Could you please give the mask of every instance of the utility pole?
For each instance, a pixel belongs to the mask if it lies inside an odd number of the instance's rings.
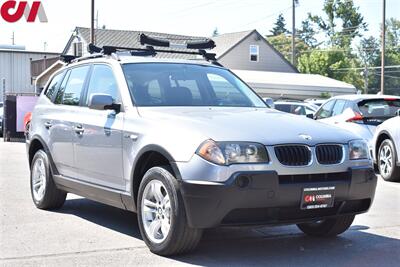
[[[368,81],[369,71],[367,66],[365,63],[364,76],[364,87],[365,91],[363,92],[366,94],[368,94],[368,88],[369,84]]]
[[[296,0],[292,0],[292,45],[291,43],[292,47],[291,63],[294,65],[295,65],[296,52],[295,49],[295,37],[296,33],[295,24],[295,14]]]
[[[95,0],[91,0],[91,25],[90,38],[90,42],[93,44],[95,44]]]
[[[383,7],[382,20],[382,37],[381,60],[381,92],[382,96],[384,94],[385,78],[385,47],[386,41],[385,43],[386,35],[386,0],[382,0]]]

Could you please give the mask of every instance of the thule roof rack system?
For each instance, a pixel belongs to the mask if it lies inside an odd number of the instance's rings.
[[[159,53],[179,54],[194,55],[198,55],[202,57],[207,61],[211,63],[216,65],[221,66],[221,64],[217,62],[216,54],[207,52],[206,49],[211,49],[215,48],[215,44],[213,40],[209,39],[204,41],[188,41],[183,44],[171,43],[169,40],[150,37],[144,34],[140,34],[139,37],[140,44],[146,47],[139,47],[141,48],[134,47],[104,46],[101,48],[89,43],[88,50],[91,55],[84,58],[72,59],[74,62],[90,58],[95,58],[101,55],[116,55],[120,52],[128,52],[132,56],[155,56]],[[160,47],[171,48],[169,49],[160,49],[154,47]]]

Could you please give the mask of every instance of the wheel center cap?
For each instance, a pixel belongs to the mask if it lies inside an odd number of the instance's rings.
[[[159,207],[157,211],[159,215],[162,215],[163,213],[163,211],[161,207]]]

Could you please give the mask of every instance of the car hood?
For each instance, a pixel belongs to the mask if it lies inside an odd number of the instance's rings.
[[[289,144],[304,144],[313,145],[321,143],[346,143],[351,140],[359,138],[355,135],[345,130],[309,119],[305,117],[289,114],[266,108],[246,108],[206,107],[140,107],[138,110],[141,117],[161,127],[168,125],[168,127],[162,128],[180,132],[180,136],[193,133],[193,137],[200,137],[204,139],[212,139],[216,141],[246,141],[260,143],[266,145]],[[308,135],[311,139],[306,138]]]

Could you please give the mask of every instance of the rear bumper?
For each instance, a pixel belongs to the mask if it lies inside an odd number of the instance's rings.
[[[371,205],[375,194],[377,179],[372,168],[368,167],[352,168],[343,173],[331,174],[280,176],[275,171],[249,172],[239,172],[223,183],[216,183],[189,181],[180,181],[180,189],[184,202],[189,226],[196,228],[211,228],[220,225],[273,224],[289,224],[309,221],[347,214],[357,214],[366,212]],[[335,204],[333,208],[310,210],[301,210],[300,205],[303,187],[335,186]]]

